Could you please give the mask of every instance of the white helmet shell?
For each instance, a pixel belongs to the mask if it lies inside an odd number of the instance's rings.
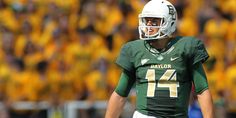
[[[171,3],[166,0],[151,0],[145,5],[141,13],[140,15],[139,13],[139,35],[140,39],[145,40],[161,39],[169,37],[174,33],[176,29],[177,19],[177,13],[175,8]],[[161,23],[157,26],[147,26],[143,19],[148,17],[151,18],[159,18],[161,19]],[[146,31],[147,29],[151,29],[152,28],[159,28],[158,32],[152,35],[149,35]]]

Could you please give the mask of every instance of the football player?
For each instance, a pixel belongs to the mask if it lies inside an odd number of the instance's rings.
[[[116,61],[116,62],[123,70],[118,84],[115,90],[112,94],[109,101],[105,117],[108,118],[118,118],[120,115],[124,106],[126,99],[133,85],[135,84],[136,94],[136,108],[132,118],[188,118],[188,108],[192,85],[194,86],[197,96],[204,118],[213,118],[213,112],[212,99],[208,87],[207,79],[202,63],[208,58],[208,54],[202,42],[194,37],[187,37],[175,36],[174,33],[176,29],[177,17],[177,13],[175,7],[169,2],[165,0],[150,0],[144,7],[139,17],[139,28],[140,40],[137,40],[126,43],[122,48],[119,56]]]

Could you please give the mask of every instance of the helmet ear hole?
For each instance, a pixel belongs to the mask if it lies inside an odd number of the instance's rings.
[[[177,27],[173,25],[175,25],[175,22],[171,22],[170,26],[171,28],[171,30],[170,30],[172,33],[175,32],[176,28]]]
[[[165,23],[167,23],[165,19],[163,18],[162,24],[160,25],[164,25],[163,26],[167,24]]]

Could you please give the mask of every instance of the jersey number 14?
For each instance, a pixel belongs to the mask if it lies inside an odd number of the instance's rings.
[[[172,69],[169,69],[165,71],[165,72],[156,83],[155,74],[155,69],[148,69],[146,75],[146,79],[148,80],[147,97],[154,97],[155,93],[155,91],[156,87],[164,88],[168,88],[169,90],[169,97],[178,97],[177,90],[178,90],[177,87],[179,87],[179,82],[175,81],[177,80],[176,77],[176,70]],[[156,85],[157,83],[157,86]]]

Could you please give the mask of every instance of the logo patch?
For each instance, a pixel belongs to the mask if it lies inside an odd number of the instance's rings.
[[[141,65],[143,65],[149,61],[151,59],[142,59],[141,61]]]
[[[171,61],[177,60],[179,57],[171,57],[170,60]]]

